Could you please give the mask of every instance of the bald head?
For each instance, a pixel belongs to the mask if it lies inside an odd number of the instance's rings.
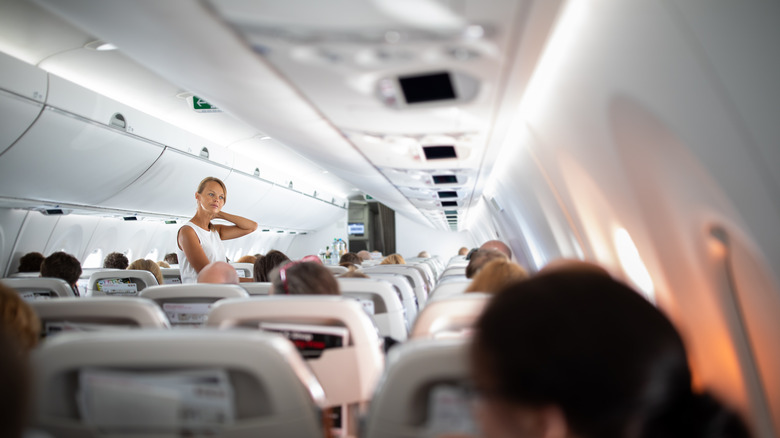
[[[491,240],[484,243],[479,249],[482,250],[493,250],[498,251],[502,253],[508,257],[506,258],[512,259],[512,254],[511,249],[504,243],[498,240]]]
[[[370,260],[371,260],[371,255],[368,251],[364,250],[362,250],[357,253],[357,254],[363,261]]]
[[[239,278],[235,269],[229,264],[225,262],[220,261],[207,264],[200,272],[197,279],[197,283],[224,284],[239,284]]]
[[[589,262],[576,259],[556,259],[546,264],[543,268],[538,271],[537,275],[542,275],[552,273],[588,273],[601,275],[605,277],[611,277],[608,271],[599,265]]]

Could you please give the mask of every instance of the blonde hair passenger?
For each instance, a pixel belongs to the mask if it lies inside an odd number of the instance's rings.
[[[406,263],[404,259],[401,255],[396,253],[397,254],[392,254],[383,259],[380,264],[382,265],[391,264],[406,264]]]
[[[162,273],[157,263],[151,260],[147,259],[138,259],[129,264],[127,270],[144,270],[152,273],[155,277],[159,285],[164,284]]]
[[[467,292],[474,292],[497,293],[508,284],[512,282],[528,279],[530,275],[520,266],[511,262],[505,258],[500,258],[491,261],[484,266],[473,279],[466,291]]]

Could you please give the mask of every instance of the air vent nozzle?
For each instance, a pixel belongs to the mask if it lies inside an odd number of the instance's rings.
[[[457,192],[453,191],[440,191],[436,193],[438,194],[438,195],[440,199],[448,198],[456,198],[457,196]]]
[[[434,174],[433,179],[434,184],[454,184],[458,183],[458,180],[456,175],[435,175]]]
[[[127,129],[127,125],[125,117],[120,113],[116,113],[111,116],[109,123],[110,127],[124,131]]]

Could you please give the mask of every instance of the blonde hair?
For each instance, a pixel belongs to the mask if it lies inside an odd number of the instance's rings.
[[[396,253],[397,254],[392,254],[388,256],[379,263],[383,265],[388,264],[406,264],[405,260],[404,259],[401,255]]]
[[[219,184],[223,190],[224,194],[224,200],[226,204],[227,198],[227,190],[225,185],[220,179],[215,177],[210,176],[203,179],[199,184],[197,189],[197,193],[201,194],[204,190],[207,183],[210,182],[215,182]]]
[[[252,255],[245,255],[241,257],[235,262],[240,263],[250,263],[254,264],[255,260],[256,262],[256,257]]]
[[[38,343],[40,335],[41,323],[37,315],[33,310],[30,305],[23,300],[17,291],[0,283],[0,326],[3,332],[9,333],[19,344],[24,350],[28,351],[34,348]]]
[[[170,268],[170,264],[165,261],[156,261],[157,265],[161,268]]]
[[[162,273],[159,266],[154,261],[146,259],[138,259],[129,264],[127,270],[145,270],[153,274],[157,280],[158,284],[160,285],[164,284]]]
[[[529,277],[526,271],[520,266],[510,261],[504,257],[493,260],[486,264],[477,274],[465,292],[475,292],[496,293],[502,289],[505,285],[511,282],[528,279]]]

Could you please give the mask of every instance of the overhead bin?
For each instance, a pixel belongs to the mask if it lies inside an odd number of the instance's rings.
[[[120,133],[113,129],[68,113],[47,107],[34,124],[15,144],[4,153],[0,162],[0,171],[6,184],[0,185],[0,196],[63,203],[94,205],[119,192],[142,174],[162,154],[163,146],[129,135]]]
[[[47,74],[43,71],[22,61],[0,52],[0,69],[3,73],[0,77],[0,114],[4,114],[0,121],[0,155],[12,145],[32,124],[41,112],[47,92]]]
[[[261,213],[266,214],[257,221],[275,227],[294,229],[313,230],[346,218],[346,209],[336,205],[279,186],[275,186],[265,197],[262,202]]]

